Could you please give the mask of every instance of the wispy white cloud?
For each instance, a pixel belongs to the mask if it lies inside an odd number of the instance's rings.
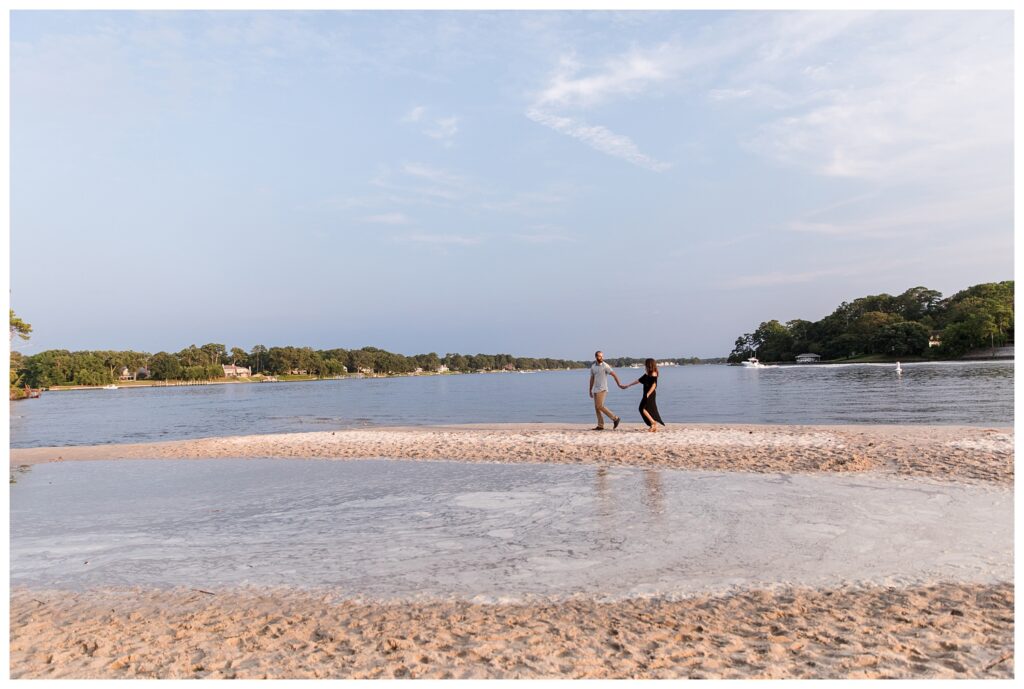
[[[673,76],[677,70],[676,50],[669,43],[647,51],[635,50],[608,59],[600,72],[578,77],[583,66],[572,56],[563,56],[558,67],[549,82],[538,94],[535,105],[541,107],[591,107],[617,96],[638,94],[651,84],[665,81]]]
[[[416,162],[407,162],[400,165],[396,171],[386,166],[370,180],[370,184],[391,192],[381,199],[393,204],[419,204],[448,206],[463,199],[472,191],[472,186],[467,179],[443,169]]]
[[[359,197],[336,197],[323,202],[322,206],[339,210],[368,207],[380,209],[375,215],[386,216],[396,207],[423,206],[479,211],[495,214],[509,214],[537,218],[551,218],[572,196],[574,189],[563,184],[544,191],[511,191],[504,186],[498,187],[477,181],[459,172],[420,162],[404,162],[395,166],[382,166],[369,181],[370,186],[378,188],[382,192]]]
[[[1013,143],[1012,26],[1008,14],[996,12],[875,14],[822,13],[837,20],[835,26],[824,25],[818,13],[786,15],[761,52],[773,60],[753,60],[743,68],[742,82],[767,82],[790,95],[790,109],[784,116],[771,118],[747,139],[751,149],[780,161],[826,176],[867,180],[887,184],[910,181],[939,183],[953,190],[963,183],[972,184],[991,176],[993,163],[1009,169],[1008,153]],[[782,39],[804,33],[808,21],[825,31],[822,37],[797,51]],[[853,45],[871,44],[871,51],[860,50],[854,58],[838,59]]]
[[[429,109],[421,104],[410,109],[401,119],[404,124],[428,124],[426,128],[420,129],[421,133],[428,137],[439,141],[447,147],[452,146],[459,129],[460,118],[454,115],[439,117],[433,117],[429,123],[425,120]]]
[[[426,106],[415,106],[406,113],[402,118],[402,122],[411,123],[419,122],[422,118],[426,110]]]
[[[440,140],[447,145],[451,145],[453,139],[458,132],[458,128],[459,118],[454,116],[435,119],[433,127],[424,130],[424,134],[434,139]]]
[[[724,282],[720,282],[718,286],[722,288],[739,289],[753,287],[764,287],[812,282],[822,278],[846,274],[842,269],[821,269],[810,271],[795,272],[785,271],[775,271],[759,274],[738,276]]]
[[[1013,219],[1008,212],[1012,209],[1013,189],[1008,187],[973,191],[959,192],[930,198],[891,199],[875,194],[862,195],[825,209],[811,212],[788,224],[788,229],[797,232],[868,239],[884,238],[917,233],[925,233],[972,224],[977,227],[998,223],[1001,219],[1008,223]]]
[[[581,141],[603,153],[626,160],[639,166],[658,172],[662,172],[672,167],[671,163],[660,161],[641,152],[630,138],[613,132],[601,125],[593,125],[571,118],[557,115],[535,108],[529,108],[526,113],[528,118],[559,132]]]
[[[628,136],[614,132],[602,125],[589,123],[577,117],[564,114],[567,109],[591,109],[619,98],[636,98],[652,86],[672,80],[687,66],[694,62],[692,55],[670,42],[648,49],[635,49],[607,58],[597,70],[582,75],[583,65],[572,55],[564,55],[546,85],[540,89],[525,113],[529,119],[582,142],[601,152],[656,172],[662,172],[672,168],[672,163],[662,161],[642,152],[634,141]]]
[[[874,257],[855,263],[847,262],[841,265],[805,271],[772,271],[764,273],[737,276],[718,282],[717,287],[721,289],[741,289],[755,287],[769,287],[816,282],[826,278],[844,277],[886,273],[925,263],[925,259],[921,255],[889,260],[880,260]]]
[[[708,92],[708,98],[713,101],[724,101],[741,99],[751,96],[754,92],[752,88],[738,89],[720,88],[722,89],[713,89]]]
[[[428,180],[431,182],[454,188],[464,188],[468,181],[462,176],[443,169],[416,162],[406,162],[401,167],[401,171],[405,174],[414,177]]]

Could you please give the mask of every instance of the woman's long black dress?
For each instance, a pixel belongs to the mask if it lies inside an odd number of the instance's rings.
[[[643,386],[644,393],[639,406],[639,410],[644,423],[649,426],[652,425],[643,412],[645,411],[657,422],[664,426],[665,425],[660,416],[656,403],[656,390],[648,396],[647,393],[658,380],[658,376],[652,376],[646,373],[638,379]]]

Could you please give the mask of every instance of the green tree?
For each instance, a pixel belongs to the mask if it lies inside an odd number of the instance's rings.
[[[940,304],[937,321],[943,327],[941,352],[948,356],[959,356],[973,349],[1002,345],[1013,340],[1014,316],[1014,281],[1006,281],[997,283],[982,283],[957,293]]]
[[[206,365],[186,366],[182,371],[182,378],[187,381],[195,381],[207,379],[208,374]]]
[[[878,348],[883,347],[878,341],[883,329],[901,321],[901,317],[897,314],[878,311],[869,311],[861,314],[848,328],[845,334],[852,335],[855,339],[855,350],[862,353],[884,353]]]
[[[753,340],[759,359],[766,361],[781,361],[792,360],[796,357],[793,351],[794,340],[787,327],[782,325],[777,319],[761,323],[753,335]]]
[[[936,309],[941,300],[942,294],[936,290],[932,290],[922,286],[918,286],[909,289],[897,297],[900,307],[900,314],[906,321],[921,321],[926,318],[930,318],[932,314]]]
[[[250,360],[253,364],[253,373],[264,371],[266,366],[268,349],[262,345],[254,345],[250,352]]]
[[[464,355],[456,353],[447,353],[442,362],[452,371],[465,371],[469,370],[467,358]]]
[[[744,361],[756,355],[756,344],[752,333],[746,333],[736,339],[734,347],[727,360],[731,363],[736,363]]]
[[[18,317],[12,309],[10,309],[10,338],[13,342],[15,335],[25,341],[29,339],[32,331],[32,326]]]
[[[415,363],[417,367],[421,368],[425,371],[436,371],[439,367],[441,363],[439,356],[434,351],[427,354],[419,354],[414,357]]]
[[[887,354],[896,356],[917,355],[923,355],[928,348],[929,336],[929,329],[920,323],[914,322],[897,322],[882,327],[875,337],[873,349],[875,353]]]
[[[19,399],[24,398],[26,394],[23,388],[25,384],[22,369],[24,363],[22,355],[12,349],[10,353],[9,367],[10,399]],[[15,312],[11,308],[10,313],[10,339],[13,343],[15,336],[27,341],[31,336],[32,326],[16,316]]]
[[[288,346],[286,347],[272,347],[268,350],[267,357],[267,368],[273,373],[278,375],[290,373],[293,370],[301,369],[299,351],[296,347]]]
[[[209,343],[202,346],[200,349],[204,355],[202,364],[207,365],[220,365],[228,363],[226,348],[225,344]]]
[[[182,374],[182,367],[179,358],[171,354],[164,352],[158,352],[150,358],[148,367],[150,371],[151,378],[158,380],[176,380],[181,378]]]
[[[375,367],[375,351],[369,351],[366,348],[362,349],[349,351],[347,365],[349,372],[356,373],[367,370],[373,371]]]
[[[177,357],[182,367],[202,365],[207,357],[205,353],[193,344],[188,347],[178,352]]]
[[[245,351],[245,350],[239,347],[233,347],[231,350],[230,361],[226,363],[232,363],[238,366],[249,366],[250,362],[249,356]]]

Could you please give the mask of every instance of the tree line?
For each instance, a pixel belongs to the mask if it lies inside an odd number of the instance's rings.
[[[516,357],[509,354],[473,354],[447,353],[443,357],[434,352],[408,356],[373,347],[317,350],[309,347],[269,347],[257,345],[248,350],[209,342],[201,346],[192,345],[177,352],[162,351],[152,354],[146,352],[102,350],[83,351],[49,350],[30,356],[12,353],[12,383],[40,388],[63,385],[103,385],[117,382],[124,369],[139,380],[172,381],[200,381],[224,378],[223,366],[232,364],[250,369],[251,373],[277,376],[299,374],[322,378],[353,374],[400,374],[446,371],[465,373],[469,372],[574,369],[586,368],[592,362],[549,358]],[[723,359],[707,360],[692,358],[661,359],[681,364],[720,363]],[[624,367],[644,360],[625,357],[607,360],[614,366]]]
[[[886,294],[870,295],[840,304],[831,314],[816,322],[797,319],[782,323],[777,320],[762,322],[754,332],[741,334],[728,358],[728,362],[738,362],[754,356],[765,362],[792,361],[800,353],[816,353],[829,360],[869,355],[957,358],[974,349],[999,346],[1013,342],[1014,322],[1014,281],[977,284],[944,299],[940,292],[921,286],[911,288],[897,296]]]
[[[35,355],[12,357],[12,370],[16,370],[18,382],[34,387],[48,387],[58,385],[102,385],[116,382],[124,369],[139,379],[199,381],[224,377],[223,365],[232,364],[250,369],[253,374],[279,375],[302,374],[323,378],[352,374],[395,374],[445,371],[464,372],[582,368],[585,362],[548,358],[515,357],[509,354],[473,354],[447,353],[443,357],[434,352],[408,356],[373,347],[318,350],[308,347],[268,347],[259,344],[247,351],[238,347],[227,348],[224,344],[209,343],[201,346],[192,345],[177,352],[99,351],[48,350]]]
[[[21,399],[27,396],[24,389],[25,383],[19,369],[23,356],[12,348],[10,355],[9,377],[10,381],[10,399]],[[15,314],[14,310],[10,308],[9,323],[9,340],[12,345],[15,337],[25,340],[31,338],[32,327]]]

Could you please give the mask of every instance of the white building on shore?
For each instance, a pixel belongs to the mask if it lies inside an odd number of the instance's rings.
[[[247,367],[238,366],[234,364],[222,365],[224,377],[249,377],[251,374],[251,369]]]

